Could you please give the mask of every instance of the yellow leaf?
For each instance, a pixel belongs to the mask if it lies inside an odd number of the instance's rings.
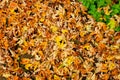
[[[44,22],[45,20],[46,19],[42,18],[41,17],[40,22]]]
[[[112,31],[116,26],[116,22],[115,19],[110,19],[110,23],[109,21],[108,25]]]
[[[24,39],[24,46],[28,46],[28,44]]]
[[[31,65],[33,64],[26,64],[25,67],[25,69],[29,70],[29,67],[33,66]]]
[[[111,11],[109,10],[110,8],[109,4],[107,7],[104,7],[104,11],[106,15],[110,15]]]
[[[109,55],[107,58],[107,60],[111,60],[115,57],[110,55]]]
[[[74,78],[75,78],[76,74],[77,73],[73,73],[71,77]]]
[[[113,50],[119,49],[119,45],[112,45],[111,48]]]
[[[112,70],[116,67],[114,63],[112,62],[110,62],[109,65],[109,70]]]
[[[40,76],[37,75],[35,78],[37,78],[34,80],[41,80]]]
[[[22,30],[23,32],[23,33],[28,30],[27,26],[23,26]]]
[[[14,11],[14,9],[10,9],[11,14],[16,14]]]
[[[87,44],[83,47],[88,50],[90,49],[90,46]]]
[[[68,33],[68,30],[67,29],[63,29],[62,32],[63,34]]]
[[[61,80],[59,76],[55,75],[54,76],[54,80]]]
[[[59,13],[59,17],[61,18],[65,18],[64,17],[62,13]]]
[[[64,48],[66,46],[65,41],[62,36],[57,36],[55,39],[57,44],[59,48]]]
[[[20,68],[18,67],[16,68],[14,68],[13,71],[16,71]]]
[[[83,36],[87,33],[84,31],[80,31],[80,36],[83,37],[85,37]]]
[[[74,41],[76,39],[77,35],[72,35],[71,37]]]
[[[30,9],[28,12],[27,10],[27,15],[29,16],[31,12]]]
[[[34,70],[36,70],[38,68],[39,62],[37,62],[37,61],[33,63]]]
[[[68,66],[72,64],[75,58],[74,56],[69,56],[71,57],[67,57],[64,61],[63,64],[64,66]]]
[[[33,5],[37,8],[35,9],[39,9],[41,7],[40,3],[37,2]]]
[[[86,25],[85,27],[88,32],[92,31],[91,28],[91,26],[90,25]]]
[[[58,28],[59,27],[53,26],[51,26],[52,32],[57,32]]]

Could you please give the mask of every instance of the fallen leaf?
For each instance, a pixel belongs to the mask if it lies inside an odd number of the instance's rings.
[[[33,65],[31,64],[25,64],[25,69],[28,70],[29,70],[29,68]]]
[[[55,39],[57,44],[59,48],[64,48],[66,46],[66,42],[63,38],[62,36],[57,36]]]
[[[64,59],[66,60],[63,61],[63,65],[66,66],[70,66],[74,61],[75,57],[74,56],[70,56]]]
[[[54,76],[54,80],[61,80],[59,76],[55,75]]]
[[[111,70],[115,69],[116,65],[115,67],[115,63],[111,62],[109,62],[109,70]]]

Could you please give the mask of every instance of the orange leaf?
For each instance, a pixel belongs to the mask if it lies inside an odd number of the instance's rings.
[[[99,48],[100,49],[105,49],[106,45],[104,43],[100,43],[98,44]]]
[[[108,80],[109,78],[109,74],[104,74],[103,78],[104,80]]]
[[[103,39],[102,35],[96,35],[97,38],[96,39],[97,42],[101,41]]]
[[[21,63],[24,64],[28,64],[30,61],[30,59],[24,58],[23,57]]]
[[[0,34],[0,39],[2,39],[4,35],[1,33]]]
[[[5,40],[4,45],[6,50],[7,48],[8,50],[9,43],[8,45],[8,40]]]
[[[14,76],[13,79],[14,80],[18,80],[18,76]]]
[[[18,6],[17,3],[13,2],[11,2],[9,6],[11,9],[12,7],[12,9],[17,7]]]
[[[47,42],[42,42],[41,45],[44,50],[47,46]]]
[[[21,79],[23,80],[32,80],[29,78],[24,77],[24,78]]]

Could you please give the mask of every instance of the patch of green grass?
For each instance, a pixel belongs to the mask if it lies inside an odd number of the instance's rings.
[[[111,24],[110,18],[111,18],[115,15],[120,15],[120,0],[118,0],[115,2],[112,0],[79,0],[77,1],[82,2],[83,5],[86,6],[87,9],[89,14],[93,16],[95,19],[95,20],[99,22],[100,21],[101,23],[101,21],[106,23],[107,25],[110,24]],[[116,27],[115,25],[115,31],[119,31],[119,27]],[[107,11],[103,9],[107,7],[108,5],[109,7],[108,11]],[[111,25],[108,26],[111,27]]]

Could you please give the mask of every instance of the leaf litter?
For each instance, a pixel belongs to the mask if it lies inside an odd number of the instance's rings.
[[[119,23],[120,19],[119,15],[117,16],[117,20],[111,19],[109,24],[107,25],[102,22],[96,22],[94,18],[86,12],[86,8],[79,2],[74,0],[17,0],[2,0],[0,3],[0,79],[3,80],[60,80],[72,80],[70,79],[77,80],[119,80],[120,78],[120,40],[120,33],[113,30],[114,26],[117,25],[113,22]],[[110,29],[107,27],[110,26]],[[108,14],[108,12],[105,13]]]

